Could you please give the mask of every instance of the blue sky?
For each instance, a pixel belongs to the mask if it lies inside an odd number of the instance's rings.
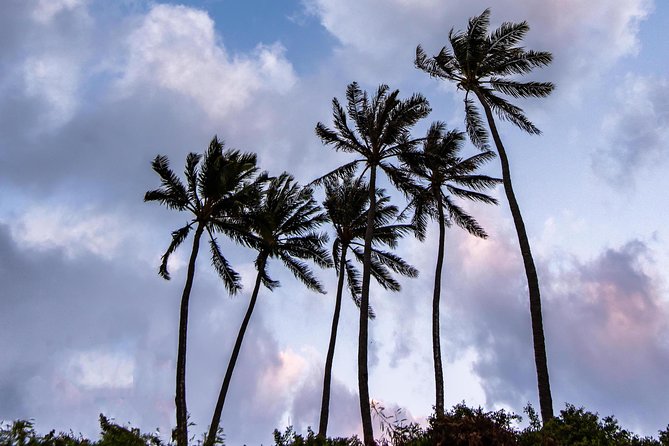
[[[173,422],[173,389],[178,303],[185,272],[186,248],[173,259],[173,281],[160,280],[156,270],[172,231],[188,218],[142,201],[143,193],[159,184],[149,165],[155,154],[167,154],[178,171],[189,151],[202,151],[215,133],[229,146],[258,153],[261,166],[273,173],[288,170],[305,183],[346,161],[347,157],[321,145],[313,130],[318,121],[330,123],[332,97],[343,98],[346,85],[355,80],[369,91],[386,82],[405,97],[419,91],[429,99],[434,112],[414,130],[420,135],[434,119],[463,129],[462,99],[456,90],[424,75],[412,66],[417,43],[433,54],[446,42],[447,31],[491,5],[480,1],[446,3],[435,0],[356,0],[147,2],[140,0],[5,0],[0,18],[0,295],[0,419],[35,418],[40,429],[69,429],[95,435],[98,412],[140,427],[168,432]],[[514,183],[534,250],[542,288],[549,362],[556,409],[566,401],[619,417],[624,425],[652,435],[669,421],[669,404],[662,390],[669,386],[668,208],[664,192],[669,188],[669,70],[666,40],[669,6],[649,0],[538,1],[501,0],[492,5],[492,22],[529,20],[528,48],[553,51],[555,62],[531,77],[556,83],[556,92],[546,99],[519,103],[544,134],[530,137],[503,123],[500,128],[510,154]],[[502,204],[495,208],[467,206],[491,236],[483,242],[454,229],[448,232],[442,308],[442,338],[445,362],[446,400],[521,411],[527,401],[537,405],[525,284],[512,224],[501,189],[495,192]],[[312,294],[274,264],[283,287],[260,295],[222,420],[229,444],[268,444],[272,429],[292,423],[301,430],[317,425],[321,379],[336,280],[332,271],[317,271],[330,292],[325,296]],[[373,288],[372,303],[379,317],[372,324],[370,396],[420,421],[430,414],[432,401],[429,311],[436,235],[433,227],[425,244],[407,238],[399,252],[422,272],[418,279],[403,281],[404,292],[392,295]],[[192,297],[188,368],[189,407],[197,434],[205,430],[253,281],[253,254],[224,241],[224,248],[244,278],[245,293],[230,299],[202,257]],[[335,362],[331,434],[342,435],[358,432],[355,371],[357,327],[354,304],[345,301]],[[486,171],[499,176],[497,160]]]

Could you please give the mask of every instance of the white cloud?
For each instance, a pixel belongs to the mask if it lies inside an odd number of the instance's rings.
[[[67,364],[67,376],[71,379],[73,383],[85,389],[122,389],[131,388],[134,383],[134,378],[135,366],[134,359],[124,354],[117,354],[104,351],[89,351],[74,353]]]
[[[12,237],[23,246],[38,250],[61,249],[71,258],[85,253],[90,253],[108,259],[114,257],[118,248],[127,235],[123,225],[116,216],[109,214],[98,214],[85,210],[78,211],[64,206],[33,206],[20,215],[11,225]]]
[[[638,76],[629,74],[615,90],[615,102],[609,113],[605,115],[601,127],[600,148],[592,154],[592,165],[596,173],[616,185],[625,186],[630,184],[641,169],[654,166],[669,160],[669,82],[666,78]]]
[[[79,68],[68,55],[44,54],[42,55],[28,58],[24,64],[24,73],[25,91],[28,97],[41,97],[50,105],[47,117],[48,125],[57,126],[63,124],[69,120],[75,112],[78,102],[76,97],[80,78]]]
[[[178,93],[190,98],[210,115],[219,118],[245,107],[254,94],[265,92],[285,93],[295,84],[296,78],[291,64],[284,56],[284,48],[280,44],[258,45],[252,55],[232,56],[227,53],[214,29],[214,22],[206,12],[183,6],[158,5],[153,7],[141,22],[140,26],[131,33],[127,41],[128,60],[123,68],[119,88],[127,94],[138,88],[153,85]]]

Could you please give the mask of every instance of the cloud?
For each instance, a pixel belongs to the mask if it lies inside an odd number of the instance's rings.
[[[42,251],[50,249],[62,249],[67,256],[71,258],[83,252],[91,253],[109,259],[115,255],[119,246],[130,234],[124,227],[128,227],[113,215],[89,210],[77,211],[61,206],[54,207],[40,206],[33,206],[11,223],[12,235],[16,241],[26,247]]]
[[[669,144],[669,80],[660,77],[630,75],[626,76],[615,90],[615,97],[613,105],[602,121],[599,147],[592,155],[591,161],[594,171],[601,177],[613,185],[624,187],[634,183],[634,179],[644,170],[665,163],[669,158],[667,148]]]
[[[184,6],[154,5],[138,26],[127,38],[127,62],[121,70],[121,76],[118,87],[122,94],[129,94],[139,88],[160,87],[186,96],[212,116],[219,119],[228,116],[231,112],[244,108],[257,92],[287,93],[297,80],[291,64],[284,56],[285,49],[278,43],[271,45],[258,45],[253,55],[232,57],[226,51],[215,32],[213,21],[206,12]]]
[[[585,3],[577,0],[555,0],[540,2],[503,0],[492,7],[492,28],[504,21],[528,21],[532,29],[528,35],[526,44],[529,48],[552,51],[556,60],[551,68],[538,76],[555,81],[561,88],[567,84],[579,84],[583,79],[599,75],[620,58],[638,52],[639,44],[637,35],[640,23],[648,14],[653,6],[651,0],[627,0],[616,2],[600,0]],[[482,1],[470,2],[466,4],[449,4],[436,0],[407,1],[403,0],[357,2],[353,0],[307,0],[306,11],[317,16],[321,23],[341,44],[340,55],[350,62],[373,64],[375,78],[402,77],[414,70],[412,62],[417,44],[421,44],[429,53],[436,52],[447,43],[448,32],[451,28],[464,29],[469,17],[480,14],[489,4]]]
[[[666,422],[661,415],[669,409],[666,401],[655,390],[669,385],[665,371],[669,363],[669,345],[665,340],[669,332],[669,301],[653,264],[654,254],[642,240],[632,240],[616,248],[607,248],[593,258],[585,259],[545,248],[535,258],[539,271],[548,357],[555,408],[559,409],[563,402],[571,402],[605,414],[614,414],[627,426],[651,435]],[[460,280],[449,283],[450,293],[468,297],[445,313],[448,322],[459,335],[447,342],[447,349],[463,350],[475,345],[477,355],[473,362],[473,369],[480,379],[489,407],[505,406],[519,412],[528,400],[536,405],[536,384],[526,286],[522,264],[512,231],[491,231],[485,255],[472,257],[463,253],[482,253],[478,240],[471,237],[457,239],[457,257],[451,255],[447,261],[447,270]],[[463,257],[477,262],[459,261]],[[479,219],[484,224],[487,216]]]

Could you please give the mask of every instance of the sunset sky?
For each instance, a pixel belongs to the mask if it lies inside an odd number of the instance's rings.
[[[527,78],[553,81],[557,88],[549,98],[517,102],[544,134],[532,137],[505,123],[499,125],[509,153],[515,187],[539,271],[553,398],[557,411],[569,402],[606,415],[615,414],[624,426],[651,435],[669,424],[669,199],[669,3],[661,0],[497,0],[493,2],[425,0],[208,0],[181,2],[130,0],[0,0],[0,419],[34,418],[40,432],[57,429],[97,436],[99,412],[151,432],[158,427],[165,439],[174,423],[174,381],[179,303],[190,245],[186,242],[173,258],[171,282],[156,274],[171,233],[191,218],[143,200],[144,193],[160,184],[149,163],[158,153],[167,155],[177,173],[182,171],[187,152],[202,152],[216,133],[229,147],[258,153],[260,167],[275,175],[287,170],[304,184],[351,159],[321,144],[314,131],[317,122],[331,123],[331,98],[343,100],[346,86],[354,80],[370,92],[383,82],[407,97],[418,91],[430,101],[433,112],[413,130],[419,137],[435,119],[463,130],[462,92],[413,68],[416,45],[434,55],[447,41],[448,30],[465,28],[467,19],[492,6],[492,28],[506,21],[529,21],[526,48],[553,52],[555,62]],[[478,241],[455,227],[448,231],[441,308],[446,402],[522,411],[528,401],[538,408],[526,282],[507,202],[499,186],[500,206],[465,205],[491,236]],[[222,421],[228,445],[270,443],[272,430],[292,424],[300,431],[317,426],[324,364],[336,287],[334,270],[316,270],[329,292],[324,296],[309,291],[278,264],[270,262],[270,271],[282,284],[274,292],[262,289],[234,376]],[[392,294],[372,286],[371,301],[378,318],[370,324],[370,396],[390,409],[403,408],[409,418],[423,423],[434,403],[430,329],[431,298],[437,231],[433,226],[425,243],[407,237],[398,252],[421,271],[419,278],[402,280],[403,292]],[[230,299],[201,249],[191,303],[187,371],[188,407],[196,436],[206,431],[235,337],[255,278],[252,252],[221,238],[223,250],[243,277],[244,291]],[[360,433],[356,375],[357,321],[355,304],[345,299],[335,360],[330,435]],[[497,158],[484,171],[501,176]],[[403,208],[403,197],[393,192],[394,201]]]

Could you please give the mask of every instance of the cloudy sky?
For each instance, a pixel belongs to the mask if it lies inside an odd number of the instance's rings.
[[[322,146],[313,131],[317,121],[330,122],[332,97],[342,98],[347,84],[354,80],[370,91],[385,82],[406,96],[419,91],[429,98],[434,112],[415,129],[422,134],[432,120],[445,120],[450,128],[463,126],[462,98],[456,90],[424,75],[412,66],[417,43],[433,54],[441,48],[451,27],[459,28],[491,3],[426,0],[283,0],[162,2],[138,0],[1,0],[0,27],[0,419],[33,418],[42,432],[54,428],[96,435],[99,412],[150,431],[158,427],[166,435],[172,424],[177,319],[187,246],[174,258],[172,282],[158,278],[157,268],[172,231],[190,218],[142,201],[144,192],[159,185],[149,163],[156,154],[167,154],[178,171],[189,151],[201,152],[216,133],[231,147],[258,153],[261,166],[274,174],[287,170],[305,183],[346,161],[347,157]],[[543,294],[548,356],[556,409],[569,402],[618,417],[625,426],[652,435],[669,423],[669,293],[668,170],[669,166],[669,4],[651,0],[497,0],[492,7],[492,24],[528,19],[527,47],[554,52],[554,64],[532,76],[558,85],[550,98],[519,103],[545,134],[530,137],[505,124],[500,127],[509,150],[515,184],[535,254]],[[442,331],[447,405],[459,402],[520,411],[527,402],[537,403],[526,287],[515,235],[505,201],[498,207],[468,206],[491,236],[484,242],[455,229],[448,231],[442,307]],[[323,367],[336,281],[333,271],[317,271],[330,291],[325,297],[308,291],[275,264],[271,267],[283,285],[272,293],[263,289],[246,338],[223,419],[228,444],[268,444],[274,427],[317,425]],[[407,238],[399,252],[422,271],[420,278],[404,281],[405,292],[392,295],[373,288],[371,300],[379,318],[371,324],[370,391],[372,398],[420,420],[430,414],[433,396],[429,311],[436,230],[423,244]],[[230,299],[202,255],[192,295],[187,379],[189,408],[197,435],[205,432],[254,277],[252,253],[223,241],[224,248],[244,278],[245,292]],[[357,332],[355,308],[349,299],[344,305],[334,369],[331,435],[359,432],[355,357]],[[499,176],[496,159],[486,171]]]

